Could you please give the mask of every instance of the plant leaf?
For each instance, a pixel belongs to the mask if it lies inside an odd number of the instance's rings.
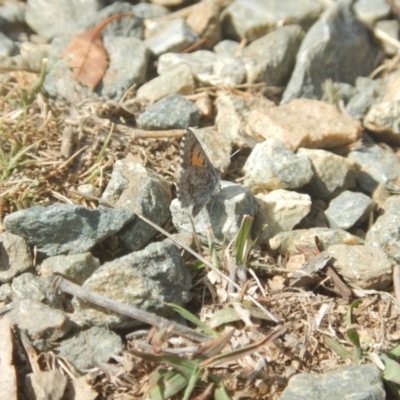
[[[221,386],[217,388],[216,389],[214,393],[215,400],[231,400],[230,396],[227,393],[224,387],[222,386]]]
[[[351,327],[352,323],[352,319],[353,311],[361,304],[361,300],[359,299],[354,301],[353,301],[350,306],[345,317],[345,324],[347,329],[349,329]]]
[[[117,19],[128,16],[132,16],[132,13],[125,13],[109,17],[94,28],[86,31],[80,34],[73,39],[63,51],[62,56],[67,59],[67,64],[73,71],[73,78],[83,85],[88,87],[92,92],[102,79],[108,67],[108,54],[103,44],[101,32],[108,24]]]
[[[215,356],[203,361],[200,365],[200,368],[212,367],[228,362],[233,361],[255,352],[270,342],[275,340],[287,331],[289,324],[286,324],[279,328],[274,331],[265,338],[257,343],[242,347],[242,348],[223,354]]]
[[[221,352],[224,348],[229,342],[233,335],[236,330],[232,329],[225,334],[211,341],[206,343],[193,355],[193,359],[200,357],[203,359],[207,357],[211,357]]]
[[[170,307],[176,312],[180,314],[182,317],[191,322],[195,325],[204,333],[208,335],[215,336],[216,336],[216,333],[210,329],[207,325],[194,315],[184,308],[178,305],[171,303],[164,303],[166,304]]]
[[[199,363],[193,360],[186,360],[177,356],[161,354],[162,355],[155,355],[138,351],[134,349],[130,349],[128,352],[138,357],[147,361],[155,362],[160,363],[165,363],[171,366],[180,372],[181,372],[184,377],[188,380],[190,379],[193,373],[198,367]]]
[[[398,385],[400,385],[400,364],[386,355],[381,353],[380,358],[385,365],[386,368],[383,372],[383,378],[386,380]]]
[[[353,355],[342,345],[336,340],[332,338],[326,336],[325,341],[325,342],[330,349],[337,354],[344,360],[351,359],[353,359]]]
[[[153,400],[164,400],[169,398],[173,396],[182,390],[187,384],[187,379],[181,374],[175,370],[169,371],[160,372],[160,368],[152,373],[151,380],[157,381],[152,386],[150,390],[150,398]]]

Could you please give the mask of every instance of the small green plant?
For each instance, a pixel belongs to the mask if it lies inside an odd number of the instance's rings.
[[[188,400],[191,398],[195,389],[203,393],[213,391],[213,398],[220,400],[229,400],[230,398],[224,386],[224,379],[213,373],[212,369],[218,366],[238,359],[254,353],[286,332],[288,325],[284,325],[273,332],[264,339],[254,344],[221,354],[221,352],[229,342],[233,335],[234,331],[233,329],[221,336],[212,340],[204,345],[189,359],[173,355],[161,354],[152,354],[136,351],[138,350],[130,350],[131,354],[144,360],[161,364],[168,364],[173,370],[168,370],[162,366],[158,367],[156,371],[152,374],[150,381],[150,398],[153,400],[166,400],[183,391],[182,400]]]
[[[345,318],[345,322],[347,330],[347,335],[354,348],[354,352],[353,354],[346,349],[339,343],[335,339],[327,337],[325,340],[326,344],[337,354],[344,360],[351,360],[359,365],[363,359],[368,359],[377,364],[382,370],[383,379],[386,385],[396,399],[400,400],[400,344],[394,348],[387,354],[368,353],[361,345],[360,337],[352,321],[353,311],[358,307],[362,300],[355,300],[350,306]]]

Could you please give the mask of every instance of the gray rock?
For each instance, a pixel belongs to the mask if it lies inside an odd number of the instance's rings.
[[[297,155],[286,148],[280,140],[276,139],[268,139],[263,142],[256,145],[250,154],[243,168],[244,176],[243,183],[251,188],[253,191],[258,192],[265,190],[286,189],[293,189],[302,187],[310,181],[313,175],[311,163],[307,156],[303,155]]]
[[[83,2],[79,0],[72,0],[67,2],[63,1],[57,1],[49,3],[47,0],[28,0],[26,8],[25,17],[26,22],[31,29],[47,39],[51,39],[56,36],[67,36],[72,37],[86,30],[92,26],[95,20],[97,12],[105,6],[105,2],[101,0],[90,0]]]
[[[329,7],[307,33],[298,52],[295,69],[283,95],[282,104],[299,97],[322,98],[322,85],[329,78],[335,81],[353,84],[356,77],[368,75],[376,65],[379,47],[371,41],[367,28],[356,19],[348,3],[342,2]]]
[[[365,221],[368,217],[374,206],[374,203],[371,198],[361,193],[345,191],[331,201],[328,208],[325,212],[331,228],[337,228],[346,230]]]
[[[25,8],[22,4],[16,3],[8,3],[0,6],[0,31],[4,33],[16,28],[20,25],[25,25]]]
[[[136,94],[136,97],[142,97],[146,99],[151,103],[153,103],[171,94],[190,95],[194,93],[195,84],[189,66],[185,64],[180,64],[173,68],[169,69],[159,76],[149,81],[139,88]]]
[[[184,19],[180,18],[175,18],[175,19],[164,21],[159,23],[154,27],[150,31],[146,36],[145,43],[154,56],[158,57],[162,54],[170,52],[180,52],[184,50],[195,43],[200,39],[197,33],[188,25]]]
[[[67,376],[62,374],[57,368],[52,370],[44,371],[39,370],[26,375],[24,383],[24,394],[28,400],[44,399],[59,400],[65,398],[64,393],[69,382]]]
[[[58,347],[58,356],[66,359],[74,365],[74,367],[81,371],[94,367],[94,361],[106,363],[114,355],[119,355],[122,351],[122,341],[120,337],[107,328],[97,327],[92,327],[87,330],[78,332],[62,340]]]
[[[389,286],[392,282],[392,278],[393,274],[392,267],[394,263],[382,249],[364,245],[349,246],[341,243],[341,245],[332,245],[327,249],[333,260],[333,265],[337,271],[349,285],[366,290],[383,290]]]
[[[257,232],[262,232],[258,240],[260,244],[265,242],[277,234],[284,231],[290,231],[310,212],[311,206],[311,198],[306,194],[300,194],[281,189],[277,189],[267,194],[260,194],[256,196],[258,203],[258,211],[254,223],[254,231]],[[262,231],[265,226],[267,227],[263,232]]]
[[[106,36],[104,39],[104,44],[107,50],[109,56],[110,62],[109,66],[102,80],[101,95],[114,100],[119,100],[131,86],[135,84],[139,86],[145,81],[150,54],[142,41],[134,37],[114,37]]]
[[[59,293],[49,285],[40,277],[29,272],[14,278],[11,286],[14,300],[23,300],[25,299],[32,300],[46,304],[56,308],[62,308],[62,302]]]
[[[141,2],[133,6],[133,11],[135,16],[139,18],[144,20],[149,19],[157,19],[155,18],[161,17],[168,14],[169,10],[161,5],[145,3]]]
[[[239,47],[239,42],[231,40],[226,39],[219,42],[214,46],[213,50],[217,55],[224,56],[230,56],[234,57],[238,54],[235,53],[238,51]]]
[[[327,205],[322,199],[317,199],[312,202],[310,213],[297,225],[296,229],[322,228],[329,228],[329,223],[326,217],[325,212]]]
[[[15,51],[16,47],[13,41],[0,31],[0,57],[9,56]]]
[[[12,299],[12,295],[11,285],[8,283],[0,285],[0,302],[9,303]]]
[[[60,255],[59,256],[49,257],[44,260],[40,266],[40,270],[59,274],[69,279],[78,284],[82,284],[95,270],[99,268],[100,264],[99,260],[97,258],[93,257],[91,253],[86,253],[82,254]]]
[[[351,98],[357,94],[357,91],[355,87],[347,83],[339,82],[334,82],[334,86],[339,99],[343,100],[345,104],[347,104]],[[323,100],[325,101],[329,101],[324,94]]]
[[[249,44],[241,53],[241,59],[243,60],[247,73],[247,83],[267,82],[270,86],[283,86],[287,84],[295,64],[296,55],[304,36],[304,30],[298,25],[290,25],[279,28]]]
[[[366,135],[364,135],[363,148],[351,151],[346,156],[360,165],[361,171],[357,178],[357,182],[364,191],[371,193],[377,188],[379,184],[384,185],[387,190],[396,192],[400,190],[400,159],[396,154],[376,144]]]
[[[207,230],[211,227],[212,232],[215,242],[221,244],[231,240],[235,237],[240,227],[242,219],[244,215],[255,216],[257,211],[257,201],[249,189],[250,188],[221,180],[221,190],[216,193],[193,220],[196,229],[196,233],[203,242],[207,243]],[[171,204],[172,222],[179,232],[193,233],[192,225],[186,209],[182,208],[178,199],[174,199]]]
[[[296,154],[302,154],[307,156],[311,162],[314,174],[311,181],[303,188],[315,198],[326,200],[330,200],[346,189],[356,186],[356,178],[360,172],[360,168],[358,164],[350,160],[325,150],[309,149],[301,148]]]
[[[127,209],[133,212],[137,212],[146,217],[159,226],[164,225],[170,216],[169,207],[171,199],[171,192],[170,185],[166,180],[156,173],[140,164],[124,160],[119,160],[115,163],[111,178],[101,198],[119,208]],[[137,217],[135,220],[128,224],[120,231],[118,235],[129,249],[133,251],[143,248],[158,231]]]
[[[324,374],[310,374],[306,373],[294,375],[290,380],[288,385],[283,392],[279,399],[282,400],[319,400],[323,398],[325,400],[350,399],[359,400],[385,400],[386,396],[380,371],[374,364],[367,365],[349,366],[342,367]]]
[[[400,144],[400,101],[396,100],[394,101],[385,101],[372,105],[365,117],[363,123],[366,128],[378,135],[383,140],[398,145]]]
[[[316,20],[322,10],[322,6],[320,2],[313,0],[304,0],[300,2],[295,0],[286,0],[283,2],[279,2],[272,0],[261,0],[245,1],[235,0],[221,14],[223,32],[225,37],[240,41],[245,38],[251,41],[260,37],[272,30],[283,20],[293,23],[300,23],[307,25]]]
[[[191,277],[183,262],[179,249],[173,244],[166,242],[149,244],[144,250],[132,253],[103,265],[83,284],[84,288],[124,304],[162,315],[169,315],[173,312],[164,304],[169,302],[181,305],[188,301],[190,297],[189,292],[191,285]],[[97,326],[107,326],[111,328],[120,328],[133,327],[143,323],[123,316],[108,312],[103,309],[98,308],[78,299],[73,299],[75,310],[73,317],[78,324],[87,324]]]
[[[112,22],[105,27],[102,32],[103,37],[109,36],[128,37],[134,37],[141,40],[144,38],[144,28],[143,19],[139,18],[134,11],[134,6],[127,2],[115,2],[98,11],[94,26],[96,26],[108,18],[115,15],[127,13],[131,13],[134,15],[117,19]]]
[[[67,334],[72,326],[71,321],[65,316],[63,311],[55,309],[38,301],[25,299],[26,300],[13,301],[11,310],[8,315],[12,324],[16,324],[21,329],[26,330],[29,337],[34,340],[33,344],[40,349],[46,342],[50,343],[56,341]]]
[[[75,254],[88,251],[96,244],[119,231],[123,226],[134,218],[134,214],[127,210],[117,210],[105,208],[92,209],[68,204],[54,204],[48,207],[38,206],[15,212],[5,217],[4,225],[9,232],[16,234],[25,238],[28,243],[38,247],[38,252],[50,256],[66,253]]]
[[[246,70],[244,64],[239,58],[231,56],[223,56],[207,50],[200,50],[192,53],[184,54],[168,53],[161,56],[158,61],[158,66],[157,70],[159,74],[163,74],[167,70],[179,64],[187,64],[194,78],[205,85],[221,85],[234,86],[244,82],[246,75]]]
[[[392,20],[385,20],[379,21],[375,24],[375,28],[382,31],[390,37],[396,40],[399,40],[399,36],[400,26],[399,22],[394,19]],[[396,55],[398,48],[393,45],[385,41],[382,44],[386,55],[391,56]]]
[[[323,248],[327,248],[331,245],[338,244],[361,245],[365,242],[358,237],[340,229],[318,228],[313,228],[309,229],[302,229],[289,232],[282,232],[273,237],[269,242],[271,249],[286,256],[291,256],[300,253],[302,248],[315,248],[315,239],[318,238]]]
[[[28,245],[24,239],[9,232],[3,232],[0,236],[0,283],[10,282],[15,276],[30,269],[33,269],[33,262],[31,252]]]
[[[378,217],[376,221],[367,233],[366,238],[366,242],[369,246],[378,247],[384,250],[392,258],[398,263],[400,262],[400,196],[395,196],[389,197],[382,205],[384,213]]]
[[[359,20],[365,24],[371,26],[375,24],[379,20],[385,19],[389,16],[391,12],[391,5],[384,0],[357,0],[354,4],[353,8],[356,15]]]
[[[365,116],[370,107],[378,101],[381,97],[384,91],[383,81],[379,79],[375,80],[365,77],[358,77],[356,80],[356,86],[357,92],[349,101],[346,106],[347,111],[354,119],[362,120]]]
[[[259,138],[253,135],[251,129],[248,125],[247,121],[249,113],[254,110],[263,110],[269,107],[275,107],[275,104],[262,96],[252,96],[248,98],[242,96],[238,96],[230,93],[226,93],[219,95],[215,102],[215,106],[217,110],[217,114],[215,122],[218,128],[218,131],[226,133],[234,145],[240,148],[253,148],[259,142]]]
[[[137,119],[137,123],[140,128],[148,130],[177,129],[183,129],[189,126],[198,126],[200,115],[199,110],[192,102],[177,94],[173,94],[166,97],[154,104],[148,107]]]

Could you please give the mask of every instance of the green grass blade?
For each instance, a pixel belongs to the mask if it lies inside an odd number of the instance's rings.
[[[216,336],[216,333],[209,328],[208,325],[203,322],[193,314],[184,308],[178,305],[171,303],[165,303],[170,307],[176,312],[182,316],[182,317],[191,322],[195,325],[204,333],[208,335],[215,336]]]
[[[326,345],[334,352],[340,356],[343,360],[353,359],[353,355],[342,345],[336,340],[332,338],[326,336],[325,341]]]

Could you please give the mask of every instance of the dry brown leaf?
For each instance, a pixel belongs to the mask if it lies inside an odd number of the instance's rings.
[[[108,18],[94,28],[84,32],[74,38],[63,51],[62,56],[67,59],[67,65],[74,71],[73,78],[83,85],[88,87],[93,91],[103,77],[108,67],[108,53],[104,47],[101,32],[108,24],[117,19],[134,15],[131,13],[123,13]]]

